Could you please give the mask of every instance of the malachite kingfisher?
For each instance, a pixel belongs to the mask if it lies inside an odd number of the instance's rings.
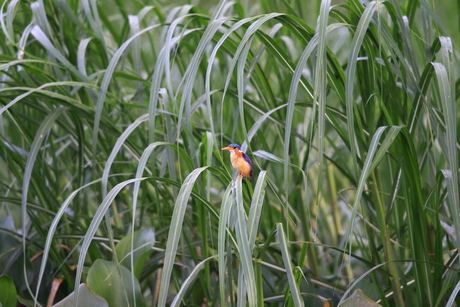
[[[246,154],[242,151],[240,146],[236,144],[231,144],[227,147],[222,148],[222,150],[226,150],[230,151],[231,155],[230,156],[231,163],[234,169],[238,172],[240,177],[245,177],[249,179],[251,182],[253,170],[252,167],[252,163],[250,159],[247,154]]]

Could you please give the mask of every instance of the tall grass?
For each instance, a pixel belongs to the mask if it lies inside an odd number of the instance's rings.
[[[355,307],[362,294],[384,306],[460,306],[459,268],[460,208],[458,172],[458,48],[460,40],[457,23],[460,6],[456,1],[269,1],[195,1],[191,4],[158,1],[110,2],[63,0],[53,2],[5,0],[1,4],[0,59],[0,273],[0,302],[5,306],[39,306],[58,304],[128,306],[327,306],[348,302]],[[255,165],[253,183],[235,175],[226,153],[219,149],[231,143],[240,143]]]

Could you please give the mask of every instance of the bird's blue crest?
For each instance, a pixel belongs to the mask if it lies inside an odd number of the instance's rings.
[[[231,146],[232,147],[239,148],[237,149],[241,150],[241,147],[237,144],[230,144],[229,147]]]

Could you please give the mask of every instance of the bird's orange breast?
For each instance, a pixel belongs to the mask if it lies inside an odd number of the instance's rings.
[[[244,159],[241,153],[240,152],[238,153],[232,153],[231,156],[231,161],[232,165],[236,170],[236,171],[244,176],[249,178],[251,174],[251,166]]]

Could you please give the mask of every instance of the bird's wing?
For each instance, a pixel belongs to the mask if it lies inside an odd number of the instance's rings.
[[[242,156],[244,160],[248,163],[250,167],[249,180],[252,181],[252,177],[253,171],[252,162],[249,157],[250,156],[246,155],[243,151],[242,153]]]
[[[243,152],[242,151],[242,156],[245,161],[251,166],[251,170],[252,168],[252,162],[249,157],[248,155]]]

